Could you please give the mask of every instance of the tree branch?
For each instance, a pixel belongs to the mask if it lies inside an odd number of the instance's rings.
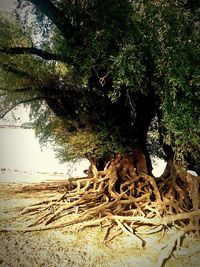
[[[24,71],[17,68],[18,67],[13,64],[1,63],[0,62],[0,67],[5,71],[7,71],[17,75],[20,77],[25,77],[25,76],[29,78],[30,78],[30,74],[29,76],[28,73]]]
[[[22,87],[20,88],[15,88],[11,91],[9,92],[30,92],[32,89],[32,87]],[[5,87],[0,86],[0,91],[4,91],[5,89]]]
[[[10,92],[13,93],[17,93],[28,92],[32,91],[33,88],[31,87],[26,87],[22,88],[16,88],[12,91]]]
[[[5,115],[10,111],[16,107],[21,104],[23,104],[31,102],[40,100],[44,100],[44,98],[40,96],[39,97],[29,98],[31,99],[22,100],[16,103],[15,103],[10,107],[6,109],[3,113],[3,114],[0,115],[0,119],[4,118]]]
[[[33,88],[31,87],[26,87],[22,88],[16,88],[12,90],[9,90],[9,93],[23,93],[26,92],[24,93],[32,91]],[[0,97],[6,96],[7,94],[6,95],[7,91],[6,93],[0,93]],[[5,89],[0,87],[0,91],[2,90],[5,91],[3,90]]]
[[[2,47],[1,49],[0,47],[0,52],[11,55],[18,54],[29,54],[36,55],[46,60],[53,60],[65,62],[59,55],[56,55],[52,53],[45,51],[44,50],[32,47],[31,48],[27,47]]]
[[[58,8],[49,0],[27,0],[36,6],[39,10],[39,11],[47,16],[55,25],[60,31],[62,33],[66,40],[70,39],[74,35],[75,31],[75,29],[68,18],[67,19],[64,12],[63,12]]]

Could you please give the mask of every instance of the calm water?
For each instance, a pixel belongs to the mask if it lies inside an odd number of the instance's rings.
[[[19,128],[15,129],[11,128],[0,128],[0,169],[6,169],[6,171],[0,171],[0,182],[32,182],[41,181],[49,179],[56,179],[65,178],[71,176],[75,177],[79,177],[85,176],[83,170],[87,169],[89,165],[89,161],[85,160],[80,161],[75,164],[70,163],[60,164],[59,160],[55,156],[55,154],[53,150],[49,148],[43,148],[42,150],[38,141],[35,137],[34,130],[30,129],[23,129]],[[153,172],[155,176],[159,176],[163,171],[165,167],[166,163],[162,160],[157,158],[153,160],[153,165],[154,169]]]
[[[0,169],[6,169],[6,172],[1,173],[0,177],[0,181],[6,181],[6,179],[9,181],[13,180],[28,179],[34,180],[35,179],[46,179],[49,173],[53,174],[59,178],[63,175],[63,177],[70,176],[83,176],[83,170],[88,168],[88,162],[84,160],[79,162],[75,164],[70,163],[60,164],[59,160],[55,157],[55,154],[53,150],[49,148],[41,148],[39,143],[35,136],[33,129],[23,129],[19,128],[15,129],[11,128],[0,128]]]

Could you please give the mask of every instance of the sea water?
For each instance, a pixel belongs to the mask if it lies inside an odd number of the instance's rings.
[[[81,177],[85,176],[84,170],[88,169],[89,165],[89,161],[85,159],[79,159],[76,163],[68,162],[61,164],[55,154],[53,148],[45,147],[41,148],[38,140],[35,136],[34,129],[13,128],[9,127],[2,128],[2,125],[0,128],[0,182],[34,182],[43,181],[49,179],[64,179],[68,177]],[[153,174],[157,177],[161,175],[167,163],[161,159],[157,158],[152,158],[153,168]]]
[[[3,128],[0,128],[0,168],[1,172],[0,177],[0,182],[5,182],[14,181],[18,182],[20,181],[24,182],[25,180],[33,182],[40,180],[46,180],[49,176],[57,178],[67,177],[71,176],[80,177],[84,175],[83,171],[88,168],[89,164],[88,160],[80,160],[75,163],[69,162],[62,164],[60,163],[58,157],[57,159],[53,149],[49,147],[45,147],[41,148],[38,140],[35,136],[34,130],[32,129],[14,128],[7,127]]]

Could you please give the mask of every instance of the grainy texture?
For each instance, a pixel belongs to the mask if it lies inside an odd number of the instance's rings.
[[[64,266],[94,266],[111,267],[117,266],[121,267],[144,266],[152,267],[159,263],[160,258],[163,257],[169,252],[169,245],[166,251],[166,245],[171,239],[174,243],[174,235],[179,233],[173,228],[167,231],[163,237],[161,232],[149,235],[144,235],[144,230],[142,235],[146,243],[145,249],[141,247],[141,241],[125,233],[119,235],[107,244],[104,243],[104,238],[106,234],[106,228],[101,228],[100,226],[87,228],[77,232],[77,227],[72,226],[64,232],[61,229],[38,232],[29,232],[25,233],[17,232],[4,232],[0,233],[1,244],[0,245],[0,266],[6,267],[31,266]],[[24,185],[10,184],[1,184],[0,189],[0,211],[1,219],[0,223],[1,227],[7,227],[11,226],[26,227],[29,223],[26,216],[20,216],[20,210],[26,206],[33,204],[46,199],[54,193],[48,191],[26,192],[20,193],[21,189]],[[175,267],[182,266],[195,267],[199,266],[200,258],[200,240],[192,233],[186,236],[180,249],[175,251],[165,265],[167,267]],[[110,229],[112,235],[116,234],[116,230],[113,228]]]

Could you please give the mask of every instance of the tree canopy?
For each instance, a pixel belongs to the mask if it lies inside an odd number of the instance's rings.
[[[103,1],[73,0],[32,0],[26,1],[18,0],[18,5],[11,16],[2,14],[0,21],[0,78],[1,82],[0,93],[1,102],[0,111],[1,118],[13,108],[22,103],[31,107],[31,115],[35,120],[36,132],[42,142],[49,140],[58,144],[58,151],[63,160],[80,157],[97,158],[110,158],[117,154],[131,154],[134,148],[140,147],[148,159],[148,148],[154,139],[154,150],[160,151],[159,144],[166,159],[174,156],[178,161],[190,163],[195,168],[199,160],[200,142],[200,107],[199,103],[200,97],[200,6],[198,1],[180,0],[154,0],[150,1],[142,0],[133,1],[119,0]]]
[[[42,142],[51,141],[57,143],[59,155],[64,159],[86,157],[92,162],[86,178],[67,179],[50,199],[24,209],[23,213],[39,217],[24,231],[36,231],[67,227],[77,223],[81,227],[99,225],[107,227],[105,242],[124,232],[140,240],[141,245],[145,246],[145,241],[139,237],[141,226],[156,226],[146,234],[158,232],[175,226],[182,231],[166,245],[159,258],[159,267],[169,257],[175,245],[180,243],[180,238],[189,231],[199,231],[200,215],[200,177],[189,174],[183,167],[186,162],[195,170],[199,168],[200,150],[200,89],[200,0],[112,0],[108,1],[70,0],[18,0],[18,6],[11,17],[1,17],[0,22],[0,96],[1,100],[0,115],[3,116],[14,107],[22,103],[30,106],[36,132]],[[168,163],[161,177],[153,177],[150,152],[161,153]],[[109,239],[109,232],[115,225],[118,231]],[[42,184],[42,189],[49,186]]]

